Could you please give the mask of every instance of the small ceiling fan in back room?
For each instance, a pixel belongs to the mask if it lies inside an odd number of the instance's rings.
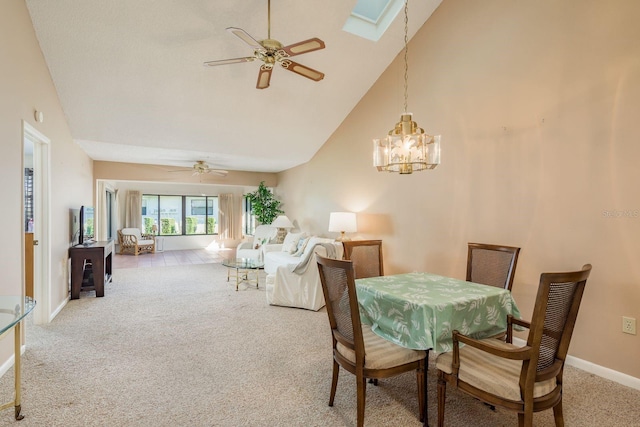
[[[178,169],[168,171],[170,172],[186,172],[191,171],[193,176],[198,175],[208,174],[220,176],[226,176],[228,173],[228,171],[219,169],[214,169],[210,168],[208,164],[204,161],[198,160],[191,168],[187,169]]]
[[[259,41],[254,38],[241,28],[231,27],[226,29],[239,38],[253,49],[253,56],[204,62],[204,66],[215,66],[245,62],[251,62],[257,59],[262,61],[259,71],[256,88],[261,89],[265,89],[269,87],[274,64],[278,63],[285,69],[315,81],[319,81],[324,78],[324,74],[318,71],[295,62],[290,59],[291,57],[318,50],[325,48],[324,42],[318,38],[313,38],[286,46],[274,39],[271,39],[270,28],[270,0],[268,0],[268,34],[267,39]]]

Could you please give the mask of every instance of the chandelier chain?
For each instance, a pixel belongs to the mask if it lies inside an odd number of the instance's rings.
[[[405,0],[405,6],[404,10],[405,16],[404,41],[405,48],[404,55],[405,70],[404,77],[404,112],[407,113],[408,107],[408,0]]]
[[[428,169],[433,169],[440,164],[440,135],[434,136],[429,135],[413,121],[412,113],[408,113],[408,44],[409,40],[408,33],[408,0],[404,0],[404,6],[404,111],[394,128],[389,131],[386,137],[379,139],[374,139],[374,157],[373,162],[378,171],[396,172],[404,175]]]

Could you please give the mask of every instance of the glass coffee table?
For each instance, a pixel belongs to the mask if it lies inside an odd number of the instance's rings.
[[[223,260],[222,265],[228,268],[228,274],[227,281],[229,281],[231,276],[236,278],[236,291],[238,291],[238,287],[241,282],[246,282],[252,284],[254,279],[257,289],[259,286],[259,270],[264,268],[264,263],[253,259],[239,258],[234,259]]]

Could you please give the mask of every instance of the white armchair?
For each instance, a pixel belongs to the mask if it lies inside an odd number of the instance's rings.
[[[241,258],[252,259],[263,262],[263,249],[264,245],[274,242],[277,233],[277,229],[268,225],[260,225],[256,227],[253,238],[251,240],[240,243],[236,249],[236,258]]]

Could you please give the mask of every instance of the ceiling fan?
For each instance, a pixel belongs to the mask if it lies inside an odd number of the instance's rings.
[[[325,48],[324,42],[317,38],[313,38],[286,46],[274,39],[271,39],[270,30],[270,0],[268,0],[268,35],[267,39],[258,41],[242,29],[234,27],[227,28],[227,30],[239,38],[254,50],[253,56],[204,62],[204,66],[214,66],[253,61],[257,59],[263,62],[260,67],[256,88],[261,89],[265,89],[269,87],[270,80],[273,68],[276,63],[279,63],[283,68],[315,81],[319,81],[324,78],[324,74],[320,72],[290,60],[289,58],[298,55]]]
[[[214,169],[210,168],[208,164],[204,161],[199,160],[189,169],[175,169],[168,172],[180,172],[193,171],[192,175],[198,175],[209,174],[221,176],[226,176],[229,172],[226,170]]]

